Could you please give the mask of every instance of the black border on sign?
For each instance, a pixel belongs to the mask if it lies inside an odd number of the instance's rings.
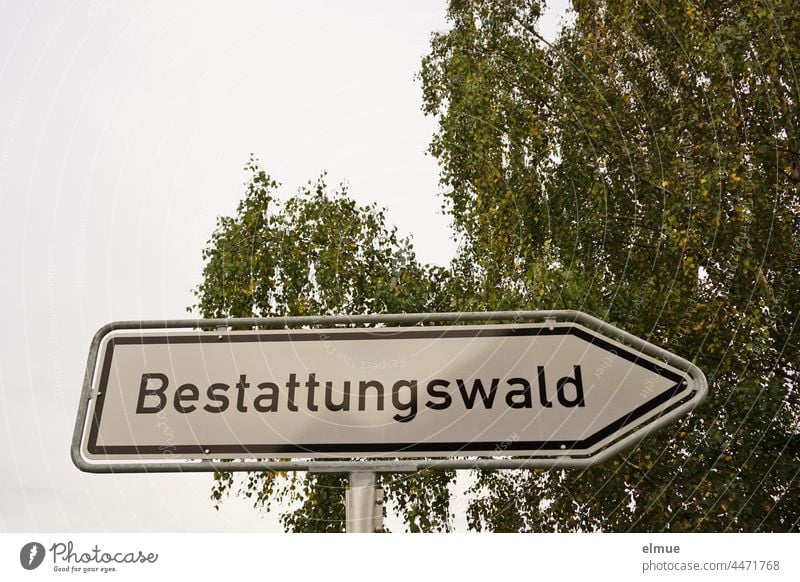
[[[366,331],[334,331],[328,330],[295,332],[232,334],[207,333],[195,335],[160,335],[133,337],[113,337],[107,342],[103,361],[100,371],[99,393],[96,400],[87,445],[88,452],[93,455],[143,455],[164,453],[164,445],[98,445],[97,440],[104,404],[109,373],[115,345],[268,342],[330,341],[441,338],[506,337],[572,335],[676,383],[626,415],[621,417],[584,439],[572,441],[516,441],[503,443],[503,451],[556,451],[564,453],[585,450],[637,420],[689,388],[684,377],[655,363],[572,324],[568,325],[518,328],[463,329],[419,328],[415,329],[383,328]],[[189,445],[169,445],[170,454],[228,455],[237,453],[272,455],[306,453],[313,454],[344,454],[358,456],[379,453],[412,453],[422,456],[426,453],[449,453],[454,456],[467,453],[496,453],[498,443],[494,441],[474,442],[394,443],[344,443],[280,444],[276,445],[254,444],[224,445],[205,444]]]

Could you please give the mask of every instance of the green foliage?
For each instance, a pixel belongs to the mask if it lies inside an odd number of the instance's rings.
[[[695,361],[710,379],[710,398],[673,432],[665,429],[610,464],[584,471],[479,473],[469,514],[472,528],[511,531],[595,530],[626,531],[785,531],[796,529],[800,515],[798,423],[798,332],[800,273],[800,117],[796,63],[800,62],[800,17],[793,2],[574,0],[575,21],[550,45],[535,32],[540,2],[505,0],[452,0],[448,9],[453,29],[435,35],[421,72],[425,113],[436,116],[440,128],[430,148],[442,165],[442,180],[455,224],[467,240],[460,257],[487,307],[569,308],[586,310]]]
[[[430,308],[438,293],[435,280],[443,275],[438,269],[418,265],[410,241],[399,239],[394,229],[387,228],[383,211],[374,206],[359,207],[347,194],[346,186],[330,194],[323,176],[282,203],[274,191],[280,186],[260,168],[256,160],[252,159],[246,168],[251,174],[245,197],[239,204],[235,217],[221,217],[203,255],[206,263],[201,284],[196,291],[198,302],[194,307],[205,317],[239,317],[401,312]]]
[[[452,301],[446,295],[454,290],[448,270],[418,264],[410,241],[398,237],[395,229],[387,228],[383,211],[374,206],[359,206],[347,196],[346,186],[330,192],[323,176],[283,201],[276,192],[280,185],[265,173],[254,158],[245,167],[250,174],[245,195],[233,217],[221,217],[203,255],[205,262],[203,280],[196,291],[198,302],[193,308],[204,317],[231,317],[420,312],[441,310]],[[256,472],[243,475],[223,471],[216,474],[211,496],[217,508],[232,491],[251,499],[255,507],[267,510],[277,505],[290,508],[281,514],[281,523],[290,532],[332,532],[344,530],[344,503],[345,477],[339,475]],[[410,531],[433,531],[450,529],[448,484],[454,478],[454,472],[424,472],[412,477],[384,477],[388,500],[396,504]]]
[[[450,0],[451,30],[435,34],[422,65],[423,111],[439,121],[430,151],[439,161],[448,210],[463,244],[448,270],[418,264],[409,241],[398,238],[376,206],[360,207],[348,198],[344,186],[331,193],[323,177],[282,202],[275,182],[251,159],[249,188],[234,217],[221,219],[204,254],[206,265],[195,308],[204,316],[246,316],[547,308],[582,309],[694,361],[710,379],[710,398],[692,414],[603,465],[584,470],[477,472],[469,494],[468,523],[472,529],[501,531],[794,531],[800,521],[800,389],[798,385],[800,294],[800,115],[796,65],[800,60],[800,13],[792,0],[691,1],[574,0],[575,18],[551,44],[536,33],[543,4],[536,0]],[[281,521],[291,531],[342,531],[343,478],[329,475],[255,473],[242,477],[220,472],[211,493],[217,504],[233,490],[248,496],[257,507],[287,506]],[[390,501],[411,531],[449,530],[451,472],[382,476]]]

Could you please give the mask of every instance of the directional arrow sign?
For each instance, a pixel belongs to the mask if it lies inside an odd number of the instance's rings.
[[[599,452],[622,448],[638,430],[650,430],[692,407],[706,395],[705,378],[696,367],[655,347],[640,350],[576,322],[547,322],[530,324],[214,332],[165,330],[158,332],[113,331],[102,336],[90,373],[89,393],[78,423],[79,465],[137,460],[213,459],[375,457],[486,456],[578,457],[590,459]]]

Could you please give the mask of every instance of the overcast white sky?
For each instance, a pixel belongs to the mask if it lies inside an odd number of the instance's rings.
[[[243,192],[243,166],[252,151],[288,193],[326,169],[332,184],[346,179],[355,200],[383,205],[401,234],[412,234],[420,259],[445,265],[454,251],[447,218],[441,214],[436,162],[424,153],[436,124],[422,115],[420,89],[413,77],[433,31],[446,29],[445,2],[426,0],[407,2],[130,2],[95,0],[77,2],[12,0],[0,3],[0,305],[4,317],[0,343],[0,531],[280,531],[276,514],[259,514],[243,501],[231,499],[216,513],[209,499],[211,475],[93,475],[80,473],[69,459],[69,446],[90,339],[99,326],[114,320],[182,318],[202,270],[201,251],[219,216],[232,214]],[[565,2],[561,1],[544,23],[549,36]]]

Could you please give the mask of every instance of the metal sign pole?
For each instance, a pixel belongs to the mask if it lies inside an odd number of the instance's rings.
[[[349,488],[346,492],[346,533],[377,533],[383,531],[383,507],[384,497],[383,490],[376,487],[376,473],[369,471],[355,471],[349,473]]]

